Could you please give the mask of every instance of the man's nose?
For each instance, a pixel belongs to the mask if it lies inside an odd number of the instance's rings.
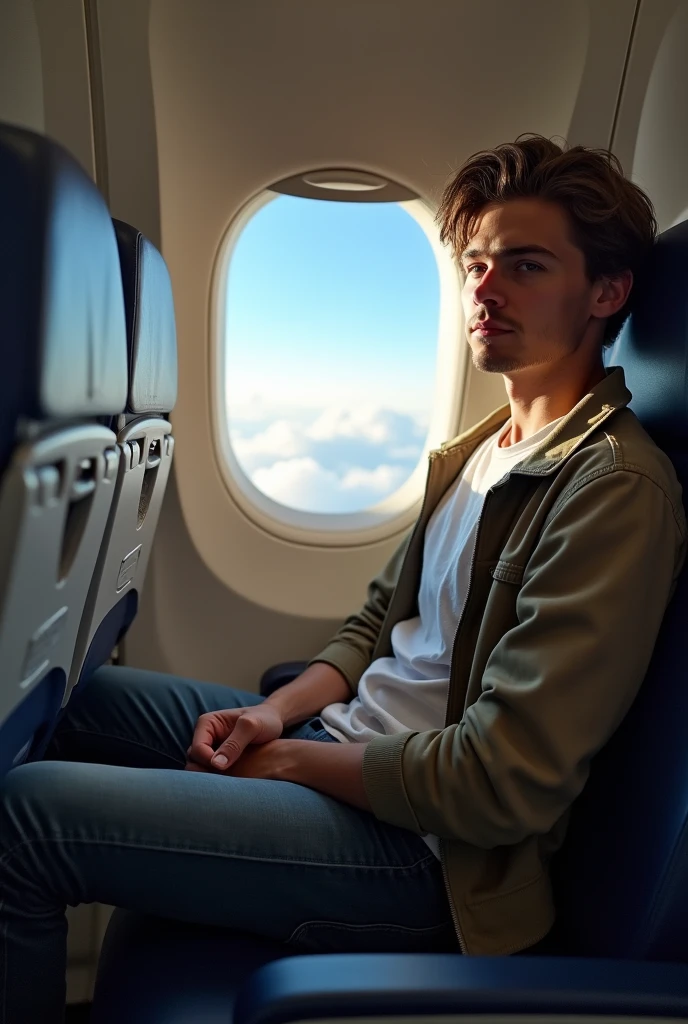
[[[504,304],[505,299],[503,286],[498,273],[493,268],[486,271],[476,285],[473,292],[473,300],[476,305],[490,304],[500,306]]]

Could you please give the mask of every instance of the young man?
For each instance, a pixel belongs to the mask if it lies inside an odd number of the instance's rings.
[[[570,806],[585,784],[589,762],[617,728],[642,683],[662,617],[685,556],[686,525],[675,471],[626,407],[630,399],[620,367],[605,371],[601,354],[627,316],[632,285],[652,249],[656,227],[650,203],[608,154],[534,137],[472,156],[448,185],[440,210],[441,238],[452,244],[462,272],[466,336],[476,368],[503,374],[509,404],[431,455],[424,506],[415,529],[369,588],[368,599],[298,679],[268,697],[129,669],[103,669],[67,709],[47,760],[13,770],[4,782],[1,831],[4,1024],[29,1019],[57,1022],[64,997],[64,904],[96,900],[176,918],[236,927],[316,950],[421,950],[459,948],[470,953],[510,953],[538,942],[554,923],[547,863],[564,838]]]

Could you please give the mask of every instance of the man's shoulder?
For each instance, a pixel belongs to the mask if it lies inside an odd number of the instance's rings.
[[[578,479],[589,478],[606,473],[635,473],[645,477],[648,481],[661,489],[673,506],[677,520],[685,528],[684,496],[673,463],[666,453],[656,444],[630,408],[626,407],[618,410],[587,437],[585,442],[571,459],[574,474]]]

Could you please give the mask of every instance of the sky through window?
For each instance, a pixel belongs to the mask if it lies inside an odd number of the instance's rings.
[[[423,229],[400,205],[320,201],[280,195],[258,210],[238,237],[229,265],[226,304],[226,399],[230,441],[242,469],[260,490],[283,505],[312,512],[355,512],[381,501],[407,480],[421,456],[429,424],[435,379],[439,307],[439,277],[435,257]]]

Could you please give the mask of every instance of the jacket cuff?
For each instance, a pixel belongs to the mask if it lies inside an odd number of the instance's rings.
[[[362,765],[364,789],[371,805],[372,812],[379,820],[414,832],[420,835],[426,834],[419,824],[407,796],[403,778],[402,763],[405,744],[416,732],[410,731],[390,736],[380,736],[367,743]]]
[[[369,665],[369,659],[362,655],[352,647],[340,641],[332,641],[317,655],[308,662],[308,666],[318,662],[323,662],[331,665],[342,673],[355,696],[357,693],[359,680]]]

